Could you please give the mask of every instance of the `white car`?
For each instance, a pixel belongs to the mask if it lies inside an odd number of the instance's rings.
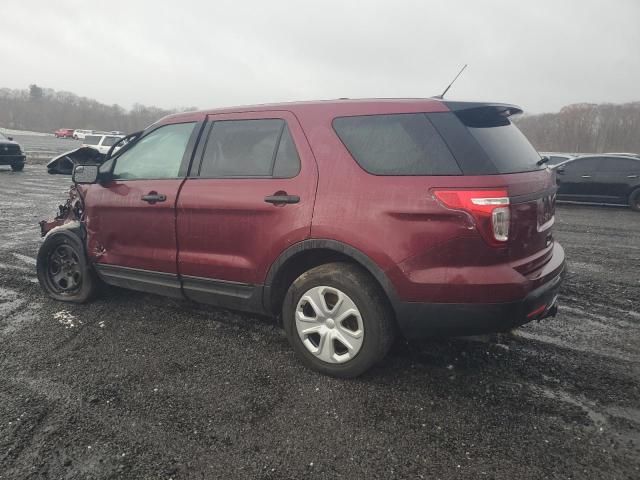
[[[95,132],[93,130],[77,129],[75,129],[73,134],[73,138],[79,140],[84,140],[87,135],[91,135]]]
[[[90,147],[98,150],[101,154],[105,155],[114,144],[124,137],[124,135],[114,135],[107,134],[103,135],[87,135],[85,138],[82,146]],[[120,149],[123,145],[119,145],[115,150],[116,151]]]

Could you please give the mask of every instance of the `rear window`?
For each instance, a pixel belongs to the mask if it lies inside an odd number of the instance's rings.
[[[425,114],[418,113],[414,114],[399,114],[344,117],[336,118],[332,124],[337,134],[358,164],[369,173],[377,175],[460,175],[462,171],[444,141]]]
[[[487,155],[496,168],[498,173],[514,173],[538,170],[545,167],[536,164],[542,158],[521,131],[506,117],[501,115],[491,108],[476,108],[457,112],[457,116],[466,127],[468,131]]]
[[[89,145],[98,145],[100,141],[101,137],[102,136],[86,136],[84,140],[84,144]]]

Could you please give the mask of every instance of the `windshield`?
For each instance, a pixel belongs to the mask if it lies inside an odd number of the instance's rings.
[[[103,146],[111,146],[113,145],[123,137],[110,136],[106,136],[108,137],[105,137],[102,143]]]
[[[86,136],[84,140],[84,144],[89,145],[97,145],[99,144],[102,137],[100,136]]]

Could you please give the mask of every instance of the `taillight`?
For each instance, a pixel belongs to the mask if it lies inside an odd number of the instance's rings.
[[[434,189],[433,193],[438,200],[448,208],[468,212],[473,218],[479,232],[488,243],[495,246],[501,246],[508,240],[510,217],[510,212],[508,192],[504,189],[488,190],[464,190]]]

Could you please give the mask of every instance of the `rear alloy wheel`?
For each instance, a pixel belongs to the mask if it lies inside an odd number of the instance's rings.
[[[336,377],[348,378],[360,375],[382,359],[387,353],[394,339],[393,321],[384,294],[368,273],[353,265],[342,263],[334,263],[313,268],[299,277],[292,285],[287,293],[283,307],[283,323],[290,343],[305,365],[317,371]]]
[[[87,262],[80,239],[73,234],[64,232],[55,234],[47,238],[39,250],[37,260],[37,274],[39,282],[48,295],[57,300],[79,303],[87,301],[95,292],[97,280],[93,271]]]
[[[636,211],[640,211],[640,188],[638,188],[632,192],[629,198],[629,203],[632,210]]]

